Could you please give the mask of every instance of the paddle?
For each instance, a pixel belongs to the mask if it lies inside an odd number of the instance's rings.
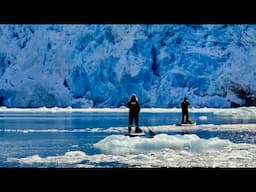
[[[148,127],[143,118],[141,118],[144,124],[147,128],[149,132],[150,138],[153,138],[156,134]]]

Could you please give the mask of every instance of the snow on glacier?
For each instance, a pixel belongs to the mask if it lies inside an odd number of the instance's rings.
[[[178,107],[181,100],[185,95],[189,98],[193,107],[230,107],[234,105],[244,106],[255,105],[256,77],[255,65],[256,25],[244,25],[232,24],[228,25],[214,24],[195,25],[171,24],[160,25],[130,24],[49,24],[42,25],[38,24],[5,24],[0,26],[0,105],[10,107],[59,107],[88,108],[119,107],[125,104],[132,93],[136,93],[143,107],[159,107],[163,108]]]

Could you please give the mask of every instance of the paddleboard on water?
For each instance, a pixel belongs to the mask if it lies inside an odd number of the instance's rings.
[[[183,123],[175,124],[178,126],[195,126],[197,124],[195,123],[197,122],[193,121],[190,123]]]
[[[138,133],[133,132],[125,134],[126,136],[135,137],[145,137],[146,136],[145,132]]]

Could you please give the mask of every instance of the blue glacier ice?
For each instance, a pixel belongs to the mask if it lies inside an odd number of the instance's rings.
[[[223,108],[237,106],[247,106],[256,105],[256,25],[248,24],[42,24],[1,24],[0,29],[0,106],[15,107],[66,107],[70,106],[75,108],[86,107],[100,108],[105,107],[121,107],[126,103],[132,93],[137,94],[142,107],[160,107],[165,108],[178,107],[183,97],[187,96],[193,107],[210,107]]]

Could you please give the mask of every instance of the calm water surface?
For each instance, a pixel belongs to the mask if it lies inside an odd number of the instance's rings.
[[[93,144],[101,140],[107,136],[119,133],[110,132],[90,131],[91,128],[106,129],[112,127],[122,127],[126,130],[128,119],[128,114],[123,112],[119,113],[115,112],[116,113],[109,112],[105,113],[99,112],[89,112],[83,113],[79,112],[65,113],[53,113],[49,112],[35,113],[18,113],[11,112],[7,113],[0,113],[0,167],[33,167],[36,165],[26,165],[7,161],[8,156],[9,157],[21,158],[36,155],[43,157],[62,155],[70,151],[82,151],[89,155],[101,153],[93,147]],[[256,132],[240,131],[213,131],[198,130],[191,132],[202,138],[218,137],[222,139],[228,139],[233,142],[238,143],[247,143],[256,144]],[[142,113],[140,115],[140,126],[148,126],[171,125],[179,123],[180,119],[180,113]],[[218,116],[212,113],[192,113],[191,118],[197,122],[197,125],[204,124],[213,124],[218,125],[222,124],[251,123],[256,123],[256,119],[233,119],[229,116]],[[108,163],[108,166],[118,167],[123,165],[116,163]],[[48,166],[57,167],[66,165],[56,165],[56,163]],[[207,116],[207,120],[201,120],[200,116]],[[167,134],[179,134],[179,132],[167,132]]]

